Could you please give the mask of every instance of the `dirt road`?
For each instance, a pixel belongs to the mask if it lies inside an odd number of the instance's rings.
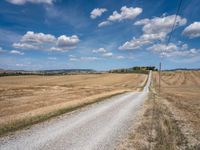
[[[100,102],[65,115],[59,117],[46,122],[35,125],[28,129],[16,132],[15,134],[0,138],[0,150],[6,150],[11,149],[13,150],[18,149],[22,150],[24,149],[28,150],[37,149],[57,149],[78,150],[109,149],[114,149],[115,145],[122,138],[129,132],[129,128],[131,127],[138,110],[148,96],[148,89],[150,84],[151,78],[151,72],[148,78],[148,80],[142,92],[131,92],[116,96],[104,101]]]

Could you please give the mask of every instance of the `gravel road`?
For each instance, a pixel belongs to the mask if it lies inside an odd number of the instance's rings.
[[[126,136],[133,124],[136,115],[140,107],[147,98],[148,94],[148,89],[150,84],[151,78],[151,72],[147,82],[142,92],[131,92],[116,96],[113,97],[101,102],[85,107],[75,111],[36,125],[34,125],[28,129],[18,131],[11,135],[5,136],[0,138],[0,149],[3,150],[55,150],[108,150],[114,149],[116,144],[125,136]]]

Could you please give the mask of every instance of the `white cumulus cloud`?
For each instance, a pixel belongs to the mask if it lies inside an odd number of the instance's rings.
[[[123,45],[118,48],[122,50],[127,50],[138,49],[145,45],[152,44],[156,41],[164,41],[169,33],[171,32],[172,27],[174,23],[175,15],[169,15],[171,16],[166,16],[156,17],[152,19],[143,19],[136,22],[135,21],[135,25],[142,25],[143,35],[142,35],[138,38],[133,37],[133,39],[124,43]],[[186,19],[179,16],[178,15],[176,20],[175,27],[176,28],[184,25],[188,22],[187,21]]]
[[[124,6],[121,8],[121,12],[119,13],[116,11],[112,12],[114,13],[108,17],[108,20],[111,21],[121,21],[127,19],[134,19],[139,15],[142,13],[143,9],[138,7],[135,8],[131,7]]]
[[[13,47],[19,49],[37,49],[40,48],[36,46],[31,44],[25,43],[13,43]]]
[[[38,33],[34,33],[33,31],[29,31],[22,37],[21,42],[25,42],[40,43],[45,43],[52,42],[56,40],[55,36],[54,36],[50,34]]]
[[[112,52],[108,52],[105,48],[100,48],[92,50],[93,53],[97,53],[101,55],[99,56],[108,57],[112,57],[113,55],[113,53]]]
[[[69,36],[65,35],[62,35],[58,37],[53,36],[55,35],[40,33],[34,33],[33,31],[29,31],[24,35],[23,35],[21,39],[17,42],[13,43],[13,47],[19,49],[28,49],[26,50],[33,49],[42,50],[59,51],[67,51],[76,47],[76,46],[80,40],[78,36],[76,35]]]
[[[70,36],[62,35],[58,37],[57,42],[57,46],[62,49],[70,49],[75,47],[80,40],[78,36],[74,35]]]
[[[109,25],[113,22],[119,21],[117,22],[119,22],[123,20],[132,20],[136,18],[136,17],[142,13],[143,9],[138,7],[131,7],[123,6],[122,8],[121,6],[120,12],[115,11],[112,13],[113,14],[109,16],[106,21],[104,21],[98,24],[98,27],[101,27]]]
[[[183,34],[191,38],[195,38],[200,37],[200,22],[195,22],[191,24],[184,29]]]
[[[189,49],[188,45],[187,44],[183,44],[177,45],[173,43],[169,43],[168,45],[164,44],[155,44],[147,49],[150,50],[153,52],[158,54],[163,57],[178,57],[176,56],[181,57],[194,57],[198,55],[200,55],[200,49],[194,49],[196,48]]]
[[[166,34],[170,32],[172,27],[174,23],[175,17],[177,15],[172,15],[168,16],[156,17],[152,19],[143,19],[136,22],[135,21],[135,25],[143,25],[143,32],[147,34],[163,33],[167,33]],[[184,25],[187,23],[187,19],[183,18],[179,16],[178,15],[176,19],[175,26],[176,28]]]
[[[0,48],[0,54],[11,54],[20,55],[24,55],[24,53],[20,51],[16,50],[6,50],[1,47]]]
[[[92,10],[90,14],[90,16],[92,19],[96,19],[96,18],[101,16],[103,13],[107,11],[107,9],[103,8],[96,8]]]
[[[95,49],[91,51],[94,53],[106,53],[108,51],[104,48],[98,48],[100,49]]]
[[[164,39],[166,35],[163,33],[159,33],[161,34],[144,34],[142,35],[138,38],[133,37],[133,39],[124,43],[123,45],[118,48],[121,50],[131,50],[138,49],[145,45],[150,44],[151,44],[156,40],[160,40],[162,41]]]

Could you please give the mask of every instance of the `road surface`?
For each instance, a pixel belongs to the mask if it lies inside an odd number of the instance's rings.
[[[144,88],[142,92],[131,92],[109,98],[109,99],[92,105],[73,112],[69,113],[42,123],[35,125],[28,129],[20,131],[18,131],[12,135],[0,138],[0,149],[3,150],[69,150],[107,150],[114,149],[116,145],[122,138],[128,134],[130,127],[132,127],[135,117],[140,107],[147,98],[150,84],[151,80],[151,72]]]

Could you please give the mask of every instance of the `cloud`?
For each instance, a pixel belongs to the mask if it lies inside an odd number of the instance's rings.
[[[112,52],[108,52],[105,48],[100,48],[92,50],[93,53],[98,53],[102,55],[100,56],[107,57],[112,57],[113,55],[113,53]]]
[[[20,49],[38,49],[39,47],[31,44],[25,43],[13,43],[13,45],[11,45],[15,48]]]
[[[104,48],[98,48],[100,49],[95,49],[91,51],[94,53],[106,53],[108,51]]]
[[[108,57],[112,57],[113,55],[113,53],[111,52],[107,52],[109,53],[105,53],[101,56]]]
[[[135,21],[135,25],[143,25],[143,32],[147,34],[163,33],[168,34],[171,30],[172,27],[174,23],[175,17],[177,15],[164,16],[164,15],[161,17],[156,17],[152,19],[143,19],[136,22]],[[183,18],[179,16],[177,16],[175,26],[176,28],[184,25],[187,23],[187,19]]]
[[[76,46],[80,40],[78,36],[76,35],[69,36],[63,35],[62,35],[57,38],[54,35],[41,33],[34,33],[33,31],[29,31],[23,36],[22,37],[18,43],[13,43],[13,47],[19,49],[36,49],[41,50],[58,51],[67,51],[76,47]]]
[[[23,67],[28,65],[22,64],[16,63],[18,64],[14,64],[18,67]]]
[[[121,50],[131,50],[138,49],[145,45],[152,44],[156,41],[164,41],[169,33],[171,32],[171,29],[174,23],[175,15],[168,16],[164,16],[164,15],[160,17],[156,17],[152,19],[143,19],[136,22],[135,23],[134,25],[142,25],[143,35],[142,35],[138,38],[133,37],[133,39],[124,43],[123,45],[118,48]],[[175,28],[177,28],[186,24],[187,22],[188,21],[184,18],[179,17],[181,16],[177,16],[177,19],[175,24]]]
[[[11,54],[20,55],[24,55],[24,53],[17,50],[6,50],[1,47],[0,48],[0,54]]]
[[[48,44],[56,42],[56,40],[55,36],[54,36],[50,34],[39,33],[35,33],[32,31],[27,31],[25,35],[24,34],[18,43],[13,43],[13,47],[19,49],[38,49],[42,48],[43,43],[44,44]]]
[[[119,55],[115,55],[111,52],[108,51],[104,48],[100,48],[92,50],[93,53],[99,54],[99,56],[104,57],[111,57],[115,59],[123,59],[126,57]]]
[[[71,49],[75,47],[78,43],[80,40],[78,37],[79,36],[74,35],[70,36],[62,35],[59,37],[58,36],[57,42],[58,43],[56,43],[59,48],[64,50],[65,49]]]
[[[109,21],[104,21],[100,23],[99,22],[98,27],[101,27],[106,26],[111,24],[111,22]]]
[[[143,9],[138,7],[134,8],[133,7],[129,7],[129,8],[125,6],[124,5],[121,9],[121,12],[119,13],[116,11],[112,12],[114,13],[108,17],[109,22],[110,21],[114,21],[112,22],[117,21],[121,21],[127,19],[135,19],[136,17],[142,13]]]
[[[92,10],[90,14],[90,18],[95,19],[98,17],[100,17],[103,13],[107,11],[107,9],[103,8],[96,8]]]
[[[188,36],[190,38],[195,38],[200,37],[200,22],[195,22],[186,27],[182,33],[184,35]]]
[[[16,50],[12,50],[11,49],[10,54],[23,55],[24,55],[24,53]]]
[[[63,49],[58,47],[54,47],[54,46],[50,48],[50,51],[59,51],[57,52],[62,51],[63,51]]]
[[[73,55],[69,56],[69,61],[95,61],[100,59],[100,58],[88,56],[84,57],[77,57]]]
[[[136,17],[142,13],[143,9],[138,7],[134,8],[132,7],[123,6],[120,10],[121,12],[114,11],[113,14],[108,17],[106,21],[104,21],[99,24],[98,23],[98,27],[102,27],[108,25],[109,25],[113,22],[120,22],[124,20],[132,20],[136,18]]]
[[[26,43],[30,42],[31,43],[43,43],[54,42],[56,40],[55,36],[54,36],[50,34],[39,33],[35,33],[32,31],[28,31],[22,38],[20,41]]]
[[[177,45],[173,43],[169,43],[168,45],[164,44],[155,44],[147,49],[150,50],[155,53],[158,54],[163,57],[194,57],[198,55],[200,55],[200,49],[189,49],[187,44],[183,44]]]
[[[12,4],[19,5],[25,5],[23,4],[30,2],[28,3],[33,3],[37,4],[41,3],[48,4],[53,4],[53,1],[55,0],[5,0],[8,2]]]
[[[130,41],[125,42],[122,46],[119,47],[120,50],[131,50],[138,49],[145,45],[150,44],[151,44],[156,40],[162,40],[160,41],[164,40],[164,39],[166,35],[163,33],[159,33],[161,34],[144,34],[137,39],[138,38],[132,37],[134,38]]]
[[[100,59],[96,57],[81,57],[80,60],[85,61],[94,61]]]

